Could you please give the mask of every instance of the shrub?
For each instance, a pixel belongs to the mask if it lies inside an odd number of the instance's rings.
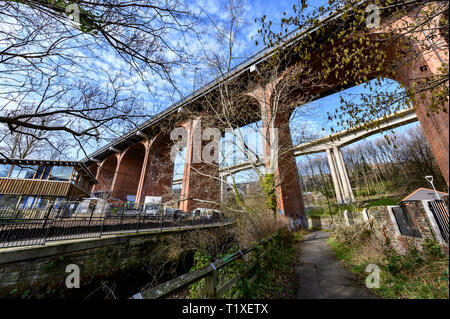
[[[440,259],[444,257],[442,253],[441,248],[439,244],[436,240],[432,240],[428,238],[422,243],[422,245],[423,251],[426,257],[431,260]]]
[[[410,240],[406,253],[400,254],[392,247],[392,239],[384,235],[381,224],[374,220],[374,225],[367,223],[361,223],[349,226],[342,226],[342,221],[330,237],[328,243],[333,249],[337,258],[343,261],[345,265],[363,281],[366,277],[365,268],[366,264],[375,264],[379,266],[381,271],[380,288],[372,291],[386,298],[448,298],[449,294],[448,289],[449,284],[448,275],[449,258],[443,255],[438,242],[430,239],[425,239],[422,244],[422,252]]]

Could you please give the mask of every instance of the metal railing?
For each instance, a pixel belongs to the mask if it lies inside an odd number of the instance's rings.
[[[448,209],[443,200],[433,200],[435,201],[430,201],[429,200],[428,205],[431,210],[434,217],[437,223],[439,230],[444,241],[447,243],[449,242],[449,213]]]
[[[277,237],[277,233],[248,248],[240,250],[221,259],[219,259],[209,265],[188,273],[182,275],[171,280],[146,290],[140,292],[132,296],[131,299],[154,299],[166,297],[182,289],[205,278],[205,283],[203,291],[203,295],[208,298],[218,298],[222,296],[249,273],[257,264],[272,248],[271,243]],[[246,266],[239,274],[228,280],[224,283],[220,284],[221,275],[221,270],[228,265],[236,261],[259,248],[263,248],[263,253],[259,254],[256,258],[248,262]],[[256,274],[249,279],[249,284],[252,284],[257,278]]]
[[[227,224],[233,220],[222,215],[202,216],[183,214],[158,214],[150,216],[145,214],[145,209],[141,206],[132,208],[126,205],[113,209],[113,213],[105,216],[103,212],[99,214],[93,207],[82,216],[76,213],[76,206],[72,203],[60,205],[50,205],[44,208],[24,209],[0,208],[0,248],[36,245],[43,245],[47,242],[72,239],[97,238],[104,236],[125,233],[135,233],[153,231],[161,231],[172,229],[192,228]]]

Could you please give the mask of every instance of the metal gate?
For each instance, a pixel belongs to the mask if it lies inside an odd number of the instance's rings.
[[[447,208],[443,200],[433,200],[435,201],[430,201],[429,200],[428,205],[437,223],[439,229],[441,233],[441,235],[445,242],[449,243],[449,213]]]
[[[418,228],[416,228],[406,208],[406,207],[399,206],[397,207],[392,207],[392,211],[398,224],[401,235],[420,238],[422,237],[420,232]]]

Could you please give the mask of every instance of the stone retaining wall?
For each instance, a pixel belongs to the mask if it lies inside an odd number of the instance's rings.
[[[388,206],[372,207],[366,210],[367,215],[362,211],[348,213],[348,212],[333,216],[333,221],[330,216],[321,217],[323,216],[308,217],[311,229],[318,230],[333,230],[337,225],[342,224],[350,226],[353,223],[360,223],[367,222],[374,223],[381,231],[375,233],[383,240],[390,239],[392,245],[399,253],[405,253],[408,249],[408,245],[414,245],[420,250],[425,239],[437,240],[441,245],[444,252],[448,253],[448,243],[443,242],[438,229],[432,226],[433,222],[429,217],[426,212],[422,202],[418,201],[406,204],[406,208],[411,217],[415,226],[419,229],[421,236],[420,238],[402,235],[399,230],[396,220]]]
[[[80,270],[80,285],[88,285],[94,281],[134,271],[143,271],[151,264],[162,263],[167,257],[167,245],[172,242],[177,241],[183,242],[192,230],[186,229],[157,232],[118,235],[94,239],[82,239],[51,243],[44,246],[21,247],[0,249],[0,298],[22,298],[34,292],[34,297],[64,297],[68,290],[65,284],[66,279],[69,274],[66,270],[67,265],[72,264],[78,265]],[[216,231],[217,226],[206,226],[200,231]]]

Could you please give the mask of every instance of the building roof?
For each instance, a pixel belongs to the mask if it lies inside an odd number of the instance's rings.
[[[425,188],[419,188],[401,200],[401,202],[417,201],[424,200],[436,200],[438,199],[433,189]],[[448,196],[448,193],[437,191],[438,195],[441,197]]]
[[[95,184],[99,184],[95,177],[90,171],[84,163],[80,161],[54,160],[32,159],[28,159],[6,158],[0,158],[0,164],[8,164],[31,165],[41,165],[64,166],[76,166],[80,168]]]

